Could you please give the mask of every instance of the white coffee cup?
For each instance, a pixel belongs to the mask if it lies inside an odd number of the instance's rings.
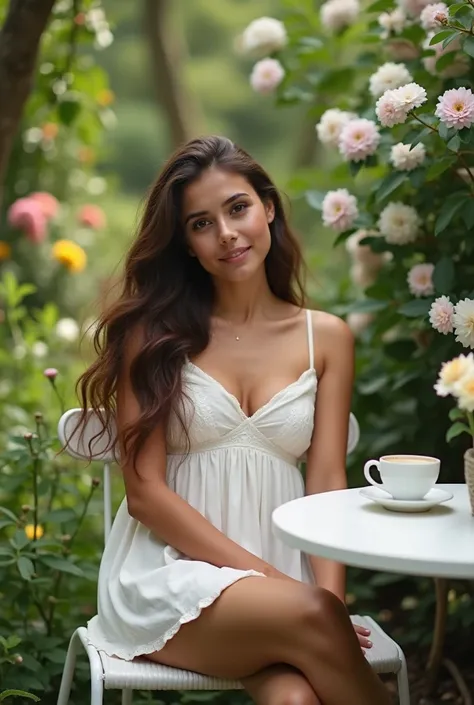
[[[423,498],[435,485],[439,475],[440,467],[440,460],[431,456],[394,454],[383,456],[378,460],[370,460],[365,463],[364,474],[368,482],[388,492],[394,499],[405,500],[418,500]],[[382,482],[375,481],[369,472],[374,465],[378,469]]]

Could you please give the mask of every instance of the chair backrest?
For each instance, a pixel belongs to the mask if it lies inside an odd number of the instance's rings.
[[[78,423],[83,409],[75,408],[67,411],[61,417],[58,424],[58,433],[59,439],[67,452],[74,458],[98,460],[104,462],[103,500],[104,504],[104,539],[107,543],[112,523],[112,506],[110,464],[117,459],[113,451],[116,429],[114,423],[100,439],[94,438],[103,428],[100,418],[92,410],[88,411],[85,422],[79,429]],[[351,412],[349,420],[349,427],[347,449],[348,454],[354,450],[358,443],[360,436],[360,429],[356,417]],[[90,444],[92,453],[88,452]]]

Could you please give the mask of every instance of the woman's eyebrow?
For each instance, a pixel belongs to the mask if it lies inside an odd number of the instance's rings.
[[[250,195],[244,192],[240,192],[232,195],[222,203],[222,206],[225,206],[243,196],[248,196]],[[195,212],[188,215],[185,220],[185,225],[191,219],[202,216],[206,215],[209,211],[198,211],[200,212]]]

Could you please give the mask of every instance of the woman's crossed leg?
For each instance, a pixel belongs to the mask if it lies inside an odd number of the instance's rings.
[[[190,670],[211,676],[241,680],[259,705],[279,705],[278,689],[272,683],[285,683],[285,693],[296,689],[304,705],[347,705],[390,705],[389,694],[366,660],[346,609],[339,599],[327,590],[302,583],[271,578],[247,577],[228,587],[212,605],[204,610],[197,619],[182,626],[177,634],[158,652],[148,655],[151,660],[170,666]]]

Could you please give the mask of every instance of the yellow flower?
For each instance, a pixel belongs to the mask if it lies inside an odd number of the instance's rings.
[[[447,362],[442,365],[437,384],[435,386],[438,396],[446,396],[453,393],[455,385],[464,377],[474,373],[474,354],[470,352],[467,356],[461,355]]]
[[[8,243],[4,241],[0,241],[0,261],[3,260],[9,259],[11,255],[11,247]]]
[[[70,272],[80,272],[86,267],[87,257],[85,251],[77,244],[69,240],[59,240],[53,244],[52,253],[53,258],[64,265]]]
[[[26,535],[29,540],[34,540],[35,528],[34,524],[29,524],[25,526],[24,530]],[[36,538],[38,539],[42,537],[44,533],[44,528],[40,525],[36,525]]]
[[[98,92],[97,98],[97,102],[100,106],[105,107],[113,103],[115,99],[115,95],[114,92],[108,89],[104,89]]]

